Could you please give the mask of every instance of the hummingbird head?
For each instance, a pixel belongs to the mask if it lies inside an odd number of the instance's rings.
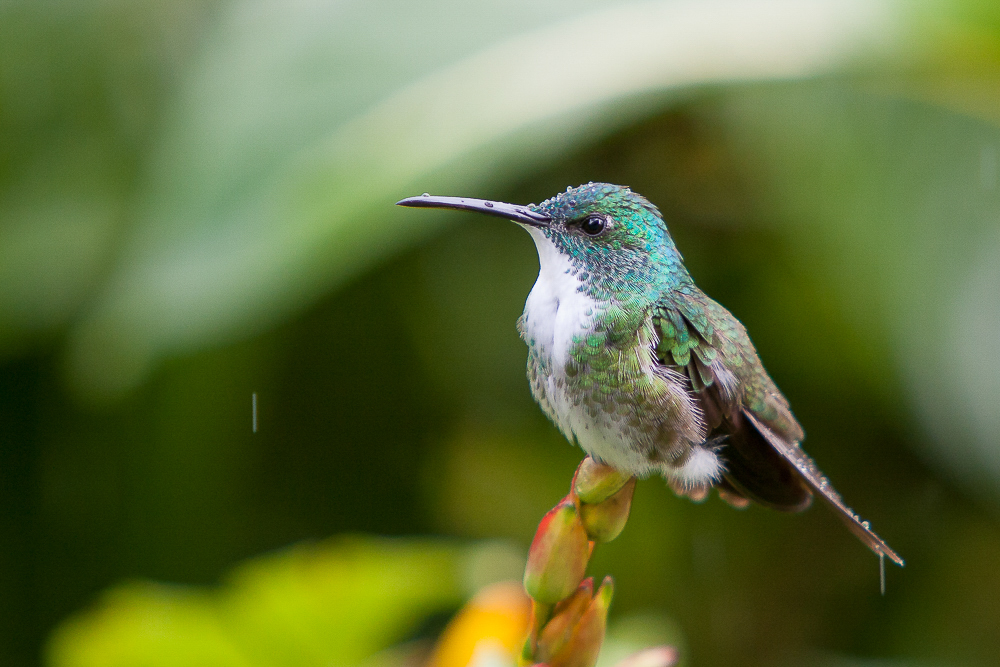
[[[541,275],[570,273],[594,299],[654,301],[666,290],[691,281],[658,209],[645,198],[626,187],[604,183],[588,183],[565,191],[538,204],[521,206],[478,199],[422,196],[401,200],[399,205],[470,210],[511,219],[526,229],[533,238],[539,255]]]

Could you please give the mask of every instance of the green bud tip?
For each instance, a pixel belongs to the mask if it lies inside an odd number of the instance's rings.
[[[620,490],[632,478],[628,475],[620,472],[609,466],[595,461],[589,455],[579,465],[574,476],[573,485],[574,492],[581,503],[589,504],[600,503]]]
[[[580,503],[580,510],[581,519],[590,539],[599,542],[607,542],[616,538],[624,528],[628,518],[635,487],[636,480],[634,477],[627,480],[624,486],[620,488],[617,492],[599,503]]]

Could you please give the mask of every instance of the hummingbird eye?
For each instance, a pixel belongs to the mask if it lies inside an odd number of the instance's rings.
[[[607,227],[607,220],[604,216],[596,214],[585,217],[580,223],[580,229],[586,234],[590,236],[597,236],[603,233]]]

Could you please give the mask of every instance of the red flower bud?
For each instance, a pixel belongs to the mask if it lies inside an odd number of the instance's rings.
[[[544,626],[539,634],[534,659],[540,662],[546,662],[561,651],[571,638],[578,623],[593,599],[593,578],[587,578],[581,583],[574,594],[557,604],[550,620]]]
[[[584,575],[591,549],[587,534],[573,501],[567,496],[542,519],[531,546],[524,577],[524,587],[529,595],[540,602],[555,603],[573,594]]]
[[[601,586],[574,627],[571,635],[558,652],[546,661],[551,667],[591,667],[595,664],[605,635],[607,614],[613,594],[613,581],[610,576],[605,578]]]

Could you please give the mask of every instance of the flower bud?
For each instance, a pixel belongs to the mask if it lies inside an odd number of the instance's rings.
[[[607,465],[597,462],[592,458],[588,456],[580,464],[574,477],[573,490],[581,503],[593,504],[602,502],[620,490],[632,478],[628,475],[618,471]]]
[[[569,640],[565,642],[560,651],[546,661],[551,667],[594,667],[605,635],[607,615],[613,593],[613,581],[610,576],[605,578],[601,586],[574,627]]]
[[[524,577],[524,587],[528,594],[537,601],[545,603],[555,603],[573,594],[584,575],[591,550],[587,534],[573,501],[567,496],[542,519],[531,546]]]
[[[551,618],[544,626],[539,633],[534,660],[538,662],[546,662],[561,651],[572,636],[573,632],[593,598],[593,578],[586,578],[579,586],[574,594],[559,603],[554,610]]]
[[[599,542],[607,542],[616,538],[622,531],[628,518],[636,482],[636,478],[632,477],[615,493],[601,502],[592,504],[581,500],[580,507],[581,520],[590,539]]]

